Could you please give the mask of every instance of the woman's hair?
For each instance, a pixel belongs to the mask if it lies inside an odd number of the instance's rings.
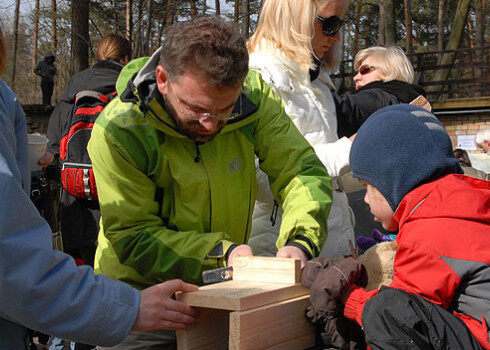
[[[375,63],[376,67],[384,73],[385,77],[383,81],[399,80],[410,84],[414,84],[415,74],[412,65],[408,58],[400,47],[393,46],[387,47],[376,46],[360,50],[356,55],[354,61],[354,69],[357,71],[367,57],[370,57]]]
[[[348,0],[265,0],[262,6],[258,22],[256,31],[247,43],[247,47],[251,53],[258,49],[263,49],[273,51],[277,49],[282,51],[286,57],[300,64],[305,70],[313,67],[313,50],[311,42],[315,32],[315,18],[321,8],[331,1],[341,1],[347,9],[348,4]],[[341,42],[335,42],[328,52],[325,61],[328,69],[332,69],[340,63],[341,46]],[[271,47],[262,48],[264,38]]]
[[[0,74],[4,73],[6,69],[7,63],[7,48],[5,38],[3,32],[2,26],[0,24]]]
[[[99,43],[97,48],[96,61],[111,60],[119,62],[127,56],[131,59],[131,45],[130,41],[120,36],[114,34],[110,34],[103,37]]]

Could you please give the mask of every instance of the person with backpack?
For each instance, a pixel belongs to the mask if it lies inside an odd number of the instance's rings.
[[[47,136],[49,140],[48,149],[54,156],[56,164],[65,169],[69,163],[85,163],[89,168],[90,162],[86,148],[86,143],[89,139],[93,121],[85,123],[78,116],[94,119],[112,96],[118,76],[124,65],[128,63],[131,56],[131,43],[124,38],[113,34],[106,36],[99,42],[96,57],[96,63],[91,67],[72,76],[67,87],[51,115],[48,127]],[[71,191],[67,183],[76,184],[69,179],[77,175],[67,170],[62,170],[62,181],[63,187],[59,209],[60,228],[63,244],[63,250],[74,258],[78,264],[85,264],[93,267],[99,229],[100,209],[96,196],[82,196],[78,193]],[[83,345],[76,344],[75,349],[86,349]],[[87,113],[87,108],[97,112],[96,114]],[[98,97],[107,98],[106,102],[102,101]],[[85,126],[84,130],[80,128],[81,124]],[[87,173],[92,170],[87,169]]]
[[[131,42],[119,36],[111,34],[104,37],[100,42],[97,49],[96,63],[90,68],[80,72],[71,77],[68,86],[50,117],[47,134],[49,141],[48,148],[55,157],[55,162],[62,167],[64,160],[60,158],[60,145],[63,139],[68,142],[67,136],[73,124],[73,117],[76,112],[75,99],[78,93],[82,91],[91,91],[98,94],[109,95],[114,92],[117,78],[121,70],[131,57]],[[93,266],[98,231],[99,227],[100,211],[97,200],[78,198],[64,188],[60,205],[60,228],[62,232],[64,251],[75,258],[80,259],[86,264]],[[87,149],[75,149],[77,145],[73,144],[71,153],[85,154]]]

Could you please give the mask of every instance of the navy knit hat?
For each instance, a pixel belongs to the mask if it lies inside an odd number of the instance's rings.
[[[404,104],[398,104],[381,109],[371,115],[365,123],[361,126],[353,143],[350,154],[350,164],[354,177],[365,181],[372,185],[381,192],[392,208],[394,212],[404,196],[417,187],[438,178],[451,173],[463,173],[453,152],[451,141],[444,127],[434,115],[420,107]]]

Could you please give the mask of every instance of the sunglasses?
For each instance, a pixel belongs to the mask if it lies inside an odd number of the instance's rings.
[[[317,14],[316,19],[322,22],[322,31],[325,36],[334,36],[341,28],[344,22],[344,21],[337,16],[331,16],[327,18],[318,15]]]
[[[361,65],[363,66],[359,67],[358,72],[359,73],[362,75],[364,75],[370,73],[378,68],[378,67],[373,66],[369,65]]]

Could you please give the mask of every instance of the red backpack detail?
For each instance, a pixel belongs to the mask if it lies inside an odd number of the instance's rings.
[[[93,200],[98,200],[97,189],[93,173],[92,164],[87,149],[88,142],[91,136],[92,129],[95,121],[105,107],[116,95],[116,91],[106,95],[90,90],[85,90],[78,93],[75,98],[75,105],[68,131],[60,141],[60,159],[62,164],[61,177],[62,185],[65,191],[78,198]]]

